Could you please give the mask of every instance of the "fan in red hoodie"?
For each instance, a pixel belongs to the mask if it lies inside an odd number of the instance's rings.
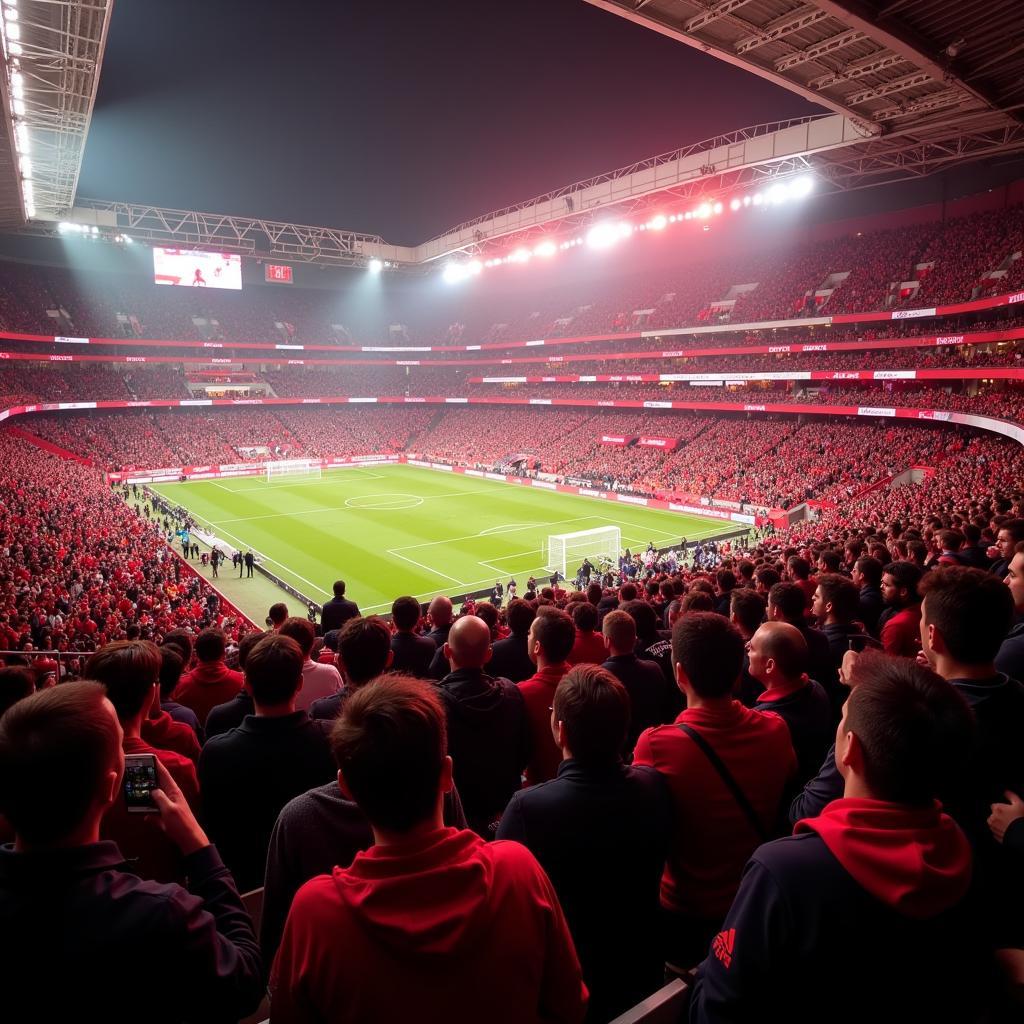
[[[933,798],[947,780],[962,770],[971,742],[973,719],[965,700],[948,682],[911,661],[864,654],[837,733],[835,760],[844,780],[844,796],[828,804],[820,816],[798,822],[793,836],[762,845],[748,862],[738,894],[699,971],[690,1009],[690,1024],[745,1020],[834,1021],[973,1021],[985,1002],[984,948],[967,895],[971,874],[971,852],[966,836]]]
[[[443,827],[442,799],[452,788],[452,761],[446,756],[445,713],[433,688],[408,676],[392,675],[361,688],[348,699],[331,739],[343,792],[357,803],[372,825],[376,845],[357,856],[350,867],[314,878],[298,891],[289,914],[271,979],[271,1020],[298,1024],[307,1020],[369,1023],[414,1020],[420,1024],[582,1022],[588,999],[575,949],[554,889],[530,851],[514,842],[486,843],[470,831]]]

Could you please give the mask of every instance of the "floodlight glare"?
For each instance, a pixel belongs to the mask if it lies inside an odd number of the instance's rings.
[[[814,183],[812,178],[808,176],[802,176],[789,183],[789,194],[791,198],[798,199],[803,199],[810,195],[814,187]]]
[[[730,202],[730,210],[734,212],[740,209],[742,204],[740,198],[733,198]]]
[[[554,241],[550,240],[545,240],[538,244],[533,251],[534,255],[541,257],[549,257],[555,255],[557,247]]]
[[[466,279],[467,273],[464,265],[457,263],[450,263],[445,266],[442,276],[445,284],[454,284],[459,283]]]
[[[368,269],[371,274],[380,274],[384,268],[383,261],[377,258],[372,258],[368,264]]]
[[[759,206],[763,204],[764,198],[762,193],[759,192],[754,194],[752,201],[754,206]]]
[[[720,202],[716,202],[713,207],[713,211],[716,215],[722,213],[723,209],[723,204]]]
[[[616,226],[610,223],[604,222],[596,225],[589,230],[586,237],[586,242],[591,248],[600,249],[608,248],[615,244],[618,238]]]
[[[778,205],[785,201],[789,196],[789,190],[787,186],[782,184],[776,184],[770,187],[766,197],[769,203]]]
[[[509,262],[516,263],[524,263],[528,262],[532,255],[529,249],[523,248],[518,248],[511,253],[508,258]]]
[[[663,215],[660,214],[656,216],[649,222],[648,227],[652,230],[659,231],[664,229],[668,223],[668,219]]]
[[[705,202],[705,203],[700,204],[694,212],[695,216],[700,219],[706,219],[712,215],[712,208],[710,204]]]

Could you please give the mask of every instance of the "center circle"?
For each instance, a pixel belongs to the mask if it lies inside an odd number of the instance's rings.
[[[401,510],[414,508],[425,502],[422,497],[408,494],[396,493],[379,493],[357,496],[345,500],[345,505],[351,508],[365,510]]]

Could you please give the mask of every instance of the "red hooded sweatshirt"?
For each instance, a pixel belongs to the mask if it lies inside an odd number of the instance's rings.
[[[841,865],[862,888],[903,915],[911,918],[928,919],[955,905],[966,895],[971,879],[971,852],[968,840],[953,820],[942,812],[939,804],[919,809],[868,798],[843,798],[831,802],[817,818],[800,820],[793,833],[816,832]]]
[[[321,1021],[393,1024],[402,1020],[422,1024],[525,1024],[532,1021],[580,1022],[585,1014],[587,995],[573,943],[552,885],[528,849],[514,842],[486,843],[470,831],[445,828],[386,847],[375,846],[357,856],[350,867],[311,879],[296,893],[273,970],[271,1021],[288,1022]]]

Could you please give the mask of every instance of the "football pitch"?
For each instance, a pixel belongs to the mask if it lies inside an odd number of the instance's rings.
[[[388,612],[395,597],[408,593],[423,601],[443,592],[457,599],[515,576],[522,594],[528,577],[547,578],[542,550],[549,535],[612,526],[620,527],[623,546],[642,551],[651,540],[658,547],[677,546],[684,535],[690,541],[743,529],[734,523],[574,495],[398,464],[325,469],[322,479],[245,477],[154,485],[152,489],[189,510],[197,521],[227,542],[256,553],[268,570],[320,604],[330,598],[333,580],[346,580],[347,594],[366,613]],[[570,564],[567,572],[571,579],[577,567]]]

